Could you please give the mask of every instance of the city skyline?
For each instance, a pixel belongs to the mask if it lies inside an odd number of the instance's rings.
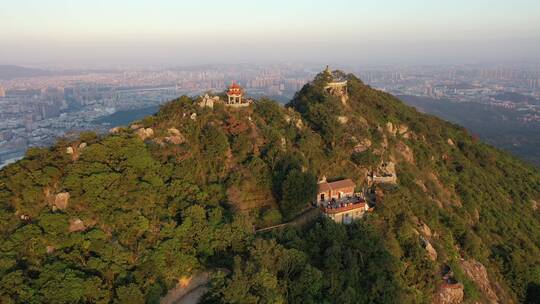
[[[340,64],[404,64],[435,63],[540,62],[540,3],[531,0],[508,1],[455,1],[451,3],[436,3],[424,1],[386,1],[382,4],[372,1],[295,1],[291,3],[284,1],[261,2],[247,1],[200,1],[196,2],[174,1],[46,1],[25,0],[3,4],[0,13],[0,26],[3,30],[3,47],[0,51],[0,64],[12,64],[46,66],[73,65],[94,65],[98,66],[120,64],[145,65],[180,65],[229,63],[326,62]]]
[[[20,158],[28,147],[48,145],[60,137],[86,130],[106,132],[109,128],[124,124],[155,112],[161,104],[183,95],[198,97],[208,92],[221,93],[234,81],[243,87],[248,97],[253,98],[267,97],[284,104],[318,73],[322,70],[324,66],[284,65],[244,65],[206,65],[186,68],[91,70],[49,71],[29,70],[27,76],[20,76],[0,80],[0,167]],[[540,67],[528,66],[430,66],[423,65],[410,67],[388,66],[365,68],[343,68],[344,72],[356,74],[365,84],[398,96],[426,110],[431,110],[451,121],[456,121],[482,134],[484,139],[495,145],[540,164],[540,160],[530,152],[540,140],[536,131],[540,121]],[[490,124],[486,131],[485,124],[470,124],[487,119],[499,119],[504,116],[504,132],[497,129],[493,135]],[[438,107],[444,107],[444,111],[440,112]]]

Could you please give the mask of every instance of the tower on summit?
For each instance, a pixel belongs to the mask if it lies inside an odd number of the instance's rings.
[[[228,87],[228,88],[226,92],[227,98],[228,98],[226,104],[228,106],[233,106],[238,107],[247,106],[251,103],[250,102],[249,100],[243,100],[244,92],[242,88],[242,87],[235,82],[233,81],[232,85]]]
[[[324,71],[324,73],[329,74],[327,75],[332,75],[332,73],[329,68],[329,65],[327,65]]]
[[[344,75],[337,71],[332,72],[327,65],[324,73],[330,76],[331,80],[327,82],[326,86],[324,88],[326,92],[332,95],[336,96],[340,98],[342,103],[346,104],[348,100],[348,88],[347,90],[348,80],[341,76]]]

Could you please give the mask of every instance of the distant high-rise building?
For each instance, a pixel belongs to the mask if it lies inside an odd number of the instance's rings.
[[[528,82],[528,86],[531,91],[535,91],[537,87],[538,80],[536,79],[529,79]]]
[[[31,132],[34,128],[34,120],[32,115],[30,114],[26,114],[24,117],[24,123],[25,131],[27,132]]]
[[[2,87],[0,87],[0,97],[5,97],[6,95],[5,89]]]
[[[430,97],[434,96],[434,93],[433,86],[429,85],[431,84],[427,84],[425,85],[425,89],[424,91],[425,95],[430,96]]]

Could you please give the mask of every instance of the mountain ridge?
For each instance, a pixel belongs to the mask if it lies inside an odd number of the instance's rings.
[[[13,65],[0,65],[0,79],[4,79],[7,80],[15,78],[24,77],[29,77],[49,75],[51,73],[44,70]]]
[[[352,74],[323,72],[300,90],[286,108],[264,98],[243,109],[232,109],[219,104],[211,108],[198,106],[199,100],[184,96],[163,106],[158,113],[126,127],[113,129],[108,137],[86,132],[76,140],[61,140],[51,148],[30,149],[24,159],[0,171],[0,231],[3,245],[0,252],[0,297],[7,302],[156,302],[177,283],[207,269],[226,268],[230,273],[220,272],[211,279],[209,293],[202,298],[204,303],[334,303],[393,303],[524,302],[534,298],[540,280],[540,217],[536,206],[540,198],[540,174],[537,169],[474,139],[464,128],[417,112],[389,94],[372,89]],[[351,178],[360,188],[371,189],[379,197],[372,212],[348,227],[321,217],[309,225],[253,235],[253,227],[264,227],[291,219],[315,199],[317,180],[323,176],[336,179]],[[387,161],[396,164],[397,184],[372,184],[367,177]],[[326,89],[335,76],[346,81],[347,98]],[[63,273],[64,282],[55,279]]]

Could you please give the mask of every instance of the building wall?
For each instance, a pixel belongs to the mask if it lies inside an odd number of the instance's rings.
[[[321,195],[324,194],[324,199],[326,200],[330,200],[331,198],[338,199],[340,195],[340,193],[342,193],[341,197],[352,196],[354,195],[354,187],[350,187],[346,188],[338,189],[334,190],[330,190],[326,192],[319,192],[317,196],[317,201],[322,201],[321,199]]]
[[[327,192],[322,191],[324,192],[319,192],[317,196],[317,201],[320,202],[325,201],[323,200],[328,200],[331,196],[331,191],[325,191]],[[322,197],[324,194],[324,199],[322,199]]]
[[[334,198],[338,199],[340,192],[342,196],[342,197],[351,196],[355,195],[354,194],[354,187],[350,187],[348,188],[344,188],[333,191],[335,193],[332,193],[332,198]]]
[[[389,183],[396,184],[397,182],[397,176],[395,175],[391,175],[393,176],[381,177],[377,176],[371,177],[371,181],[374,183]]]
[[[334,214],[328,214],[326,215],[337,223],[349,224],[353,222],[353,221],[357,219],[362,218],[366,210],[362,208],[357,208],[359,209],[356,209],[345,212]]]

